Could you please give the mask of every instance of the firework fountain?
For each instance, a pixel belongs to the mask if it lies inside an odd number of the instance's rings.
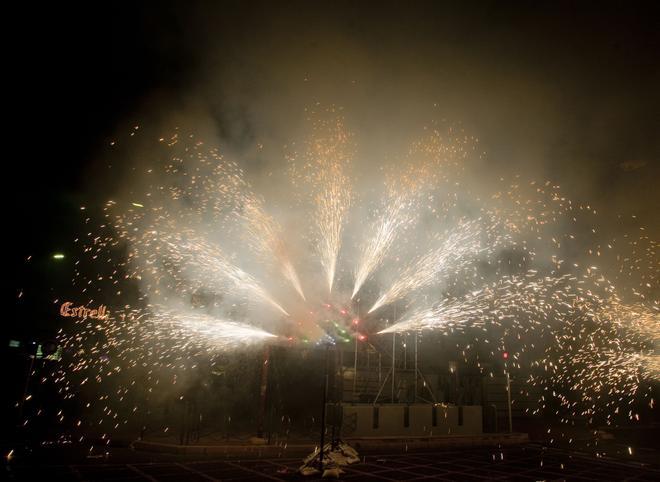
[[[601,410],[610,414],[648,394],[644,382],[658,378],[658,358],[653,352],[653,340],[658,338],[657,243],[643,236],[617,242],[596,237],[598,216],[590,206],[572,202],[552,183],[503,179],[477,190],[465,172],[476,155],[476,140],[451,129],[430,128],[401,156],[362,180],[356,167],[355,140],[339,117],[313,123],[308,140],[286,153],[288,180],[273,198],[261,195],[239,163],[225,158],[219,149],[178,131],[155,142],[154,158],[133,190],[105,204],[102,219],[87,218],[88,232],[78,240],[82,253],[72,284],[88,304],[99,300],[114,308],[112,316],[95,324],[83,319],[72,329],[62,330],[60,340],[74,358],[54,375],[64,397],[73,398],[79,384],[91,379],[101,386],[117,373],[146,368],[150,392],[159,383],[176,382],[178,372],[187,369],[186,359],[232,352],[264,343],[343,343],[359,337],[411,332],[466,333],[472,338],[469,347],[481,340],[495,347],[515,347],[510,367],[554,393],[569,413],[591,415]],[[100,396],[105,406],[102,417],[117,426],[127,417],[111,407],[110,398],[125,402],[135,382],[113,386],[113,392]],[[606,250],[617,262],[609,274],[598,268],[598,259]],[[364,319],[375,329],[366,334],[355,303],[362,303]],[[649,262],[639,278],[640,250]],[[586,251],[577,260],[563,255],[578,249]],[[392,321],[388,305],[399,306],[398,318]],[[626,274],[635,272],[641,283],[633,286]],[[113,357],[98,357],[99,352],[111,350]]]

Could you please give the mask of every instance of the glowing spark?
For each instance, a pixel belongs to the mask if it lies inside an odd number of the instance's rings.
[[[403,196],[399,195],[394,198],[389,200],[387,208],[383,214],[369,231],[374,233],[373,237],[369,238],[366,244],[363,246],[356,270],[354,287],[351,298],[354,298],[364,283],[375,269],[380,266],[400,229],[410,222],[411,216],[407,209],[407,199]]]
[[[442,244],[414,262],[406,268],[392,285],[376,302],[367,313],[371,313],[384,305],[399,299],[414,291],[418,290],[431,284],[441,273],[446,273],[451,269],[457,270],[469,264],[470,260],[469,255],[481,251],[478,226],[473,222],[468,222],[452,232],[443,240]]]
[[[186,339],[191,336],[202,340],[213,348],[227,349],[262,341],[276,336],[263,330],[245,324],[232,321],[218,319],[208,315],[193,313],[181,313],[165,310],[157,310],[151,317],[151,321],[157,325],[168,326],[175,331],[180,331],[180,335]]]
[[[288,251],[282,238],[282,229],[274,219],[266,213],[261,202],[252,196],[248,196],[245,201],[244,211],[243,216],[246,221],[248,237],[249,241],[255,246],[257,251],[265,254],[269,257],[273,257],[279,262],[281,271],[284,276],[292,285],[301,298],[305,301],[305,296],[298,276],[289,256]]]

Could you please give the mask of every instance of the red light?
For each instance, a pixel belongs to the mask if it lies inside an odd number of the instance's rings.
[[[365,341],[367,339],[366,335],[361,334],[359,335],[358,336],[358,340],[361,341]]]
[[[355,318],[354,320],[353,318],[353,323],[354,325],[358,325],[359,323],[359,319]]]
[[[507,353],[506,351],[502,353],[503,360],[504,358],[505,360],[508,359],[509,356],[508,351]]]

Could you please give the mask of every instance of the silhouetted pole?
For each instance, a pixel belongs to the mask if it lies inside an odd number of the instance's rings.
[[[263,360],[261,374],[260,397],[260,403],[257,424],[257,437],[263,438],[264,430],[264,422],[265,418],[266,402],[268,378],[270,351],[269,345],[264,346]]]
[[[395,364],[396,358],[395,343],[396,333],[393,332],[392,345],[392,369],[391,392],[391,403],[394,403],[395,383]]]
[[[323,451],[325,440],[325,428],[326,406],[327,401],[328,381],[328,363],[329,345],[326,345],[325,366],[323,381],[323,400],[321,416],[321,433],[320,440],[319,469],[322,475],[323,473]]]
[[[357,373],[358,351],[359,324],[360,310],[359,306],[361,301],[358,298],[357,303],[357,317],[358,323],[355,327],[355,342],[354,365],[354,369],[353,392],[353,398],[355,402],[357,399],[356,395],[357,387]]]
[[[511,393],[510,377],[508,371],[508,369],[506,372],[507,390],[508,413],[509,431],[509,433],[512,433],[512,414]]]
[[[391,392],[391,403],[394,403],[395,383],[395,373],[396,351],[395,346],[396,332],[393,332],[392,345],[392,369]],[[396,303],[394,306],[394,319],[393,321],[396,325]]]
[[[416,403],[417,396],[418,390],[418,339],[418,334],[416,331],[414,340],[415,344],[414,350],[415,356],[414,367],[415,373],[415,377],[414,390],[415,390],[414,397],[414,401],[412,402]]]

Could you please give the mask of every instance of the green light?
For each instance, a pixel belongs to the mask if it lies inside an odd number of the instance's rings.
[[[64,259],[64,254],[60,253],[56,253],[52,255],[53,259]]]

